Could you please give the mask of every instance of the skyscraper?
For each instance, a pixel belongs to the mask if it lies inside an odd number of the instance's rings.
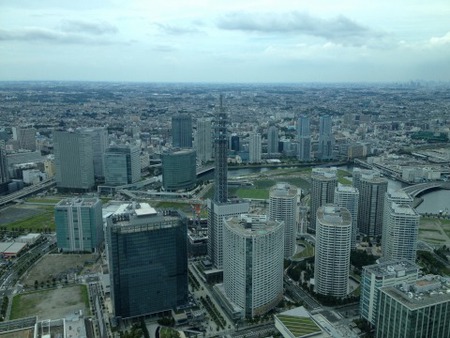
[[[80,191],[88,191],[92,189],[95,183],[94,174],[94,165],[93,156],[92,137],[88,134],[77,132],[55,131],[53,133],[55,164],[55,179],[57,188],[60,189]]]
[[[380,236],[382,232],[384,197],[387,190],[387,178],[381,177],[378,172],[370,170],[355,170],[353,172],[353,183],[360,193],[358,210],[358,224],[359,232],[371,237]]]
[[[212,134],[212,120],[207,118],[197,119],[196,147],[197,160],[203,163],[208,162],[212,160],[213,147]]]
[[[298,195],[297,188],[286,183],[279,183],[270,189],[269,202],[269,220],[284,221],[284,258],[290,258],[295,254],[296,244],[298,210],[297,201]]]
[[[237,134],[233,133],[230,138],[230,150],[237,151],[241,150],[240,149],[240,138]]]
[[[335,189],[334,200],[334,204],[344,208],[348,209],[351,215],[352,221],[352,226],[351,249],[353,249],[356,247],[356,237],[358,229],[357,224],[358,210],[359,196],[359,192],[355,187],[343,185],[339,183]]]
[[[105,170],[104,173],[106,185],[124,185],[134,183],[141,179],[140,158],[140,150],[138,146],[134,145],[115,145],[106,149],[104,157]]]
[[[414,261],[416,260],[416,254],[420,219],[420,215],[410,206],[413,199],[405,192],[401,190],[393,192],[390,191],[385,194],[383,225],[382,248],[383,258],[388,260],[403,259]]]
[[[97,198],[74,198],[72,199],[62,199],[55,207],[55,217],[57,244],[58,249],[67,252],[89,252],[96,251],[99,247],[103,239],[102,202]]]
[[[105,150],[107,149],[108,145],[108,132],[106,128],[102,127],[96,128],[80,128],[78,129],[80,132],[91,136],[92,142],[93,155],[94,169],[94,176],[101,181],[104,177],[104,166],[103,162]]]
[[[311,142],[310,123],[310,119],[305,116],[300,116],[297,121],[297,132],[298,148],[297,157],[299,161],[311,161]]]
[[[117,211],[108,218],[106,227],[108,259],[111,283],[111,296],[114,316],[120,318],[133,318],[175,309],[179,306],[186,304],[188,295],[187,242],[187,229],[178,216],[164,216],[144,202],[140,204],[122,204]]]
[[[224,280],[223,285],[227,298],[242,309],[245,317],[250,318],[264,314],[275,307],[281,300],[283,296],[283,245],[284,235],[282,222],[276,221],[268,221],[265,216],[249,215],[242,215],[238,217],[227,218],[224,223],[224,263],[223,270]]]
[[[208,225],[208,254],[212,263],[217,269],[221,269],[223,264],[223,221],[225,217],[236,216],[249,211],[249,203],[229,202],[228,199],[227,164],[227,124],[228,118],[223,106],[222,97],[221,95],[219,108],[215,115],[214,132],[215,167],[214,178],[214,200],[207,199]]]
[[[175,150],[161,154],[162,162],[162,170],[163,186],[166,191],[189,190],[195,188],[197,179],[196,170],[196,152],[192,149],[182,149],[180,150]]]
[[[343,298],[347,296],[348,292],[348,284],[350,261],[351,229],[351,216],[348,210],[332,204],[327,204],[318,208],[317,215],[316,240],[315,267],[314,273],[315,291],[320,294]]]
[[[249,144],[249,162],[252,163],[260,163],[261,161],[261,135],[258,133],[254,133],[250,135]]]
[[[267,153],[270,155],[279,153],[279,148],[278,150],[279,144],[278,128],[275,125],[271,125],[268,129],[268,136]]]
[[[310,219],[310,223],[308,227],[309,230],[314,232],[316,229],[316,213],[319,207],[327,203],[334,203],[334,197],[335,189],[337,185],[337,170],[334,166],[330,168],[313,168],[311,176],[311,198]]]
[[[378,316],[376,326],[376,338],[388,337],[429,338],[439,338],[450,337],[450,288],[446,279],[440,276],[427,275],[410,284],[404,284],[393,286],[387,286],[380,289],[380,296]]]
[[[192,148],[192,119],[190,115],[186,114],[178,114],[172,117],[172,143],[173,147],[178,148]]]
[[[8,182],[9,182],[9,177],[7,161],[6,152],[3,146],[1,144],[0,146],[0,184],[4,184]]]
[[[318,156],[319,160],[329,160],[333,159],[334,138],[332,132],[332,120],[330,116],[326,115],[320,117],[319,125]]]
[[[24,149],[34,151],[36,151],[36,134],[37,130],[35,128],[31,127],[14,127],[12,128],[13,136],[13,140],[17,141],[18,150],[19,149]]]
[[[386,286],[391,286],[406,283],[414,282],[418,277],[420,270],[419,266],[407,260],[394,260],[392,261],[387,261],[380,264],[376,264],[363,267],[361,276],[360,293],[360,316],[368,321],[373,325],[375,325],[377,320],[378,314],[380,294],[380,288]]]

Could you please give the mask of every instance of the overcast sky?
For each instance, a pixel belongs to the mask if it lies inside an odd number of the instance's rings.
[[[307,0],[163,0],[0,0],[0,80],[67,80],[181,82],[328,82],[433,80],[450,81],[450,0]]]

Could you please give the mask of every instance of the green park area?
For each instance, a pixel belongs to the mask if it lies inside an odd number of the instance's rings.
[[[7,209],[1,211],[1,216],[5,222],[0,222],[0,229],[7,231],[32,232],[49,232],[55,230],[54,213],[54,207],[50,206],[35,206],[31,207],[23,205]]]
[[[277,318],[281,321],[294,337],[301,337],[303,336],[321,332],[321,329],[316,325],[314,321],[309,318],[305,317],[297,317],[285,315],[277,315]]]
[[[311,257],[314,255],[314,248],[309,242],[302,240],[298,240],[297,242],[298,246],[300,246],[304,248],[303,250],[295,254],[293,258],[296,259]]]
[[[180,336],[179,332],[177,330],[167,327],[161,327],[160,330],[160,338],[179,338]]]

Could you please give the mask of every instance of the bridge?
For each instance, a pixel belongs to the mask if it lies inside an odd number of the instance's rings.
[[[204,174],[214,170],[215,166],[213,165],[209,165],[211,166],[206,166],[198,167],[196,172],[197,176],[200,176]]]
[[[19,200],[24,197],[31,195],[40,191],[45,190],[55,185],[56,184],[53,178],[49,178],[37,184],[30,186],[24,188],[20,190],[0,198],[0,207],[14,201]]]
[[[422,183],[410,186],[403,188],[403,192],[404,191],[409,194],[414,198],[419,196],[429,190],[438,189],[445,189],[450,190],[450,182],[436,181],[438,182],[432,182]]]

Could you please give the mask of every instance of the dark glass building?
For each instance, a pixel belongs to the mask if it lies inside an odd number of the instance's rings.
[[[196,170],[196,154],[195,150],[189,149],[183,149],[181,150],[174,150],[161,155],[162,165],[163,187],[167,191],[189,190],[195,188],[197,179]]]
[[[132,318],[171,310],[186,304],[188,295],[187,256],[187,229],[179,217],[171,216],[164,216],[145,203],[139,204],[122,204],[117,211],[107,219],[107,246],[109,262],[113,311],[116,318]]]

